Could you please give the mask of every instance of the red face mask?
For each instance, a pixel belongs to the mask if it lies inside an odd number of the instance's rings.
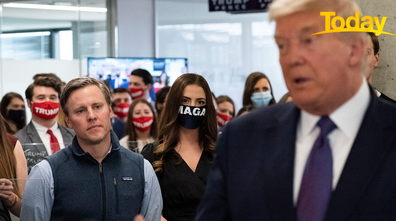
[[[149,117],[145,117],[133,118],[133,123],[136,128],[137,129],[142,132],[149,130],[153,122],[153,116]]]
[[[142,88],[129,88],[129,89],[131,93],[132,99],[135,99],[143,97],[144,93],[144,89]]]
[[[217,123],[219,127],[221,127],[225,125],[231,118],[230,116],[221,114],[219,113],[217,113]]]
[[[128,103],[121,103],[119,104],[115,107],[113,109],[114,114],[118,116],[121,119],[127,117],[130,104]]]
[[[55,118],[56,117],[59,110],[59,103],[55,103],[50,101],[48,101],[41,103],[37,103],[33,102],[32,107],[32,113],[36,116],[42,119],[46,120],[50,120]]]

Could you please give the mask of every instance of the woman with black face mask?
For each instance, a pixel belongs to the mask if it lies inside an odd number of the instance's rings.
[[[167,96],[167,102],[165,108],[161,114],[158,127],[158,142],[153,144],[148,144],[142,151],[143,156],[151,162],[156,173],[160,184],[163,198],[163,220],[194,220],[197,207],[204,192],[210,167],[212,162],[217,132],[216,112],[212,100],[211,91],[206,81],[202,76],[195,74],[184,74],[177,79],[172,86]]]
[[[26,123],[25,104],[23,99],[22,96],[17,93],[11,92],[9,92],[3,96],[0,106],[0,111],[3,116],[8,123],[9,127],[7,127],[7,132],[11,134],[14,134],[24,127]]]

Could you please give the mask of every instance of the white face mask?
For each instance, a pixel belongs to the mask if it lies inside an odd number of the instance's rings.
[[[267,106],[272,99],[272,96],[270,91],[265,91],[267,92],[262,92],[254,93],[252,94],[251,99],[255,107]]]

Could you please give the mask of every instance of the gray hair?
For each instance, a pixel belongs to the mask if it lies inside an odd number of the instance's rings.
[[[277,21],[279,18],[299,12],[303,12],[315,10],[320,11],[326,10],[327,11],[332,11],[336,12],[336,15],[341,17],[345,20],[351,16],[355,16],[355,12],[359,12],[361,17],[362,15],[361,10],[355,0],[274,0],[269,9],[269,17],[270,21]],[[343,32],[341,33],[337,33],[341,41],[348,43],[352,43],[359,39],[363,40],[365,45],[367,44],[366,37],[366,33],[362,32]],[[367,64],[366,59],[361,59],[361,70],[363,73],[367,72]]]
[[[93,85],[98,87],[101,91],[105,98],[106,102],[110,107],[111,103],[111,95],[110,91],[106,85],[101,81],[94,78],[88,77],[80,77],[74,79],[67,83],[61,95],[60,102],[63,111],[66,116],[68,116],[68,100],[72,92],[85,87],[88,86]]]

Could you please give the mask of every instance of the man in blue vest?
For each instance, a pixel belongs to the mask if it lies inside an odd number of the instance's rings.
[[[60,103],[65,114],[65,120],[69,127],[77,133],[71,145],[46,159],[33,168],[27,181],[22,203],[21,220],[127,220],[131,220],[140,213],[146,220],[160,220],[162,208],[162,199],[159,184],[151,165],[140,155],[120,146],[117,136],[111,129],[111,121],[112,115],[110,90],[101,82],[93,78],[84,77],[74,79],[67,84],[62,94]]]

